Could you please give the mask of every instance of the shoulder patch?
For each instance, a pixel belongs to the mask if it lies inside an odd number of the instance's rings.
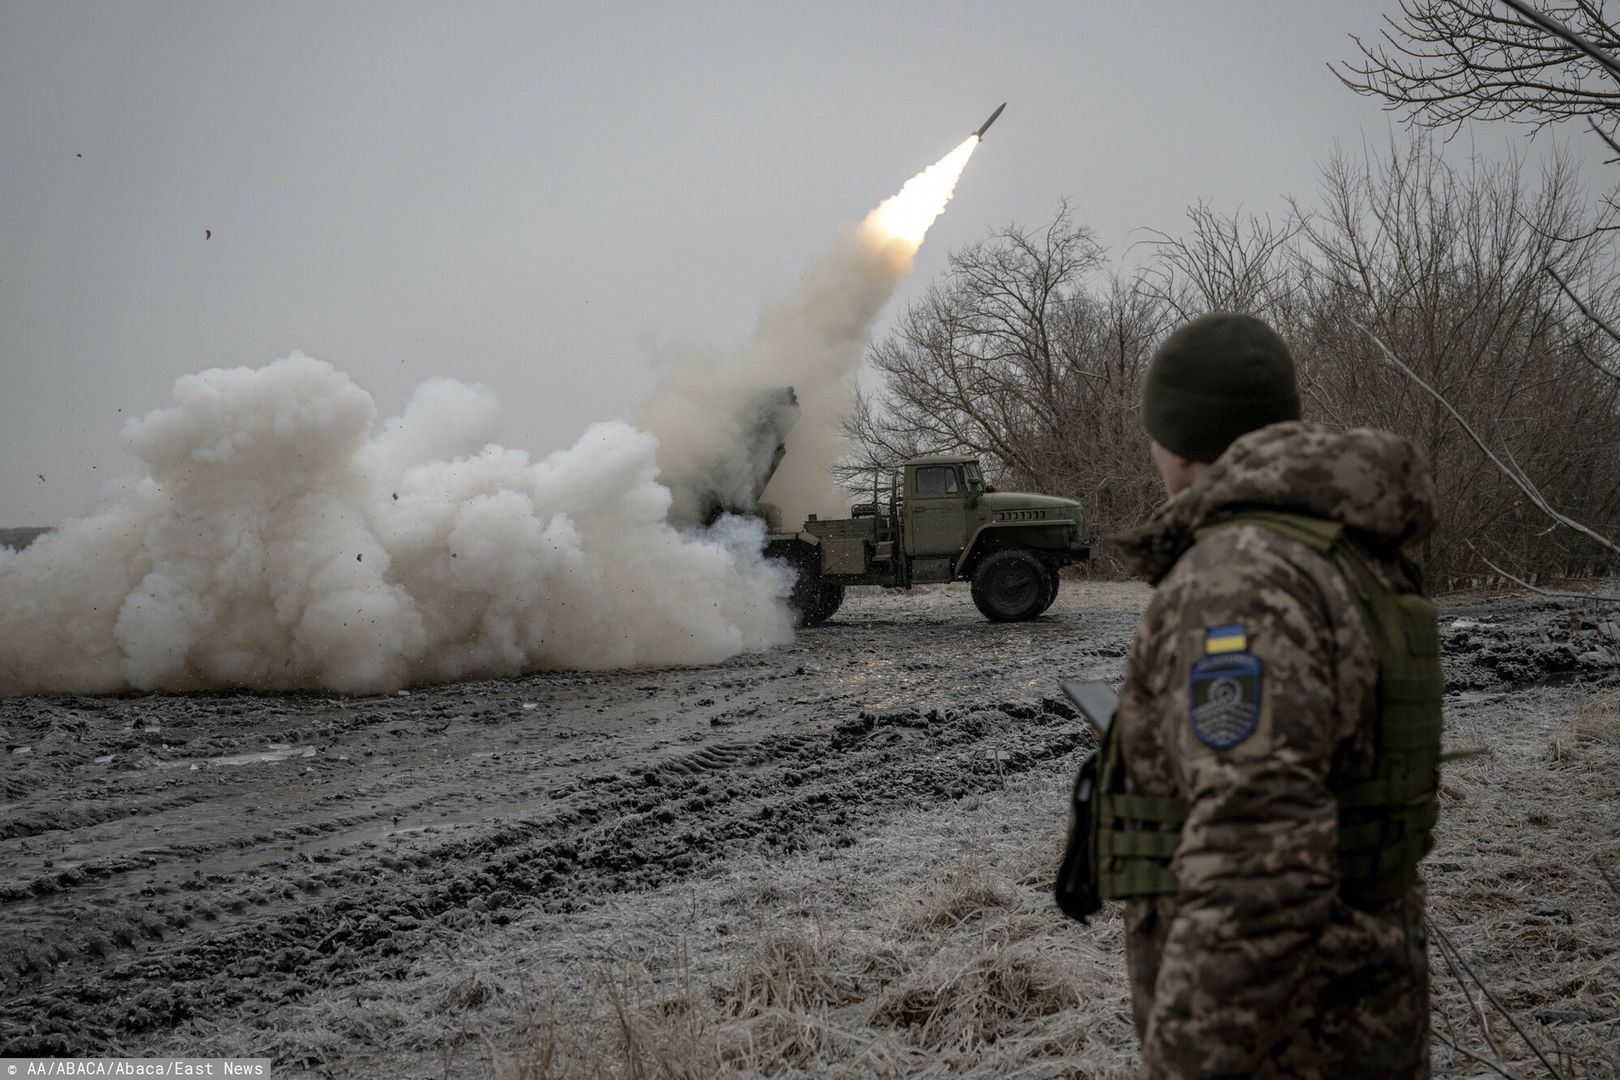
[[[1192,729],[1200,741],[1215,750],[1229,750],[1249,738],[1257,730],[1260,713],[1262,666],[1259,658],[1248,652],[1228,652],[1202,656],[1191,667],[1189,715]]]

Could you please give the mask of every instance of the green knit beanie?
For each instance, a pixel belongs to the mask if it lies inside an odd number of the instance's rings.
[[[1285,343],[1269,325],[1254,316],[1217,312],[1194,319],[1173,332],[1154,353],[1143,387],[1144,426],[1155,441],[1180,457],[1204,463],[1214,462],[1237,437],[1273,423],[1300,419],[1301,413],[1293,362]]]

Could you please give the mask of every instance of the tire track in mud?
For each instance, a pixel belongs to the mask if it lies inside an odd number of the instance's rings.
[[[902,806],[950,802],[1080,748],[1084,735],[1066,706],[1054,701],[864,710],[807,696],[786,707],[771,703],[772,726],[752,737],[731,734],[729,723],[761,712],[759,679],[714,679],[712,671],[697,702],[713,703],[708,725],[679,736],[652,724],[659,737],[623,749],[615,736],[564,731],[539,751],[513,747],[504,720],[482,723],[486,709],[452,720],[459,739],[480,726],[491,736],[454,759],[419,745],[385,771],[352,778],[328,754],[304,766],[312,786],[294,818],[267,812],[259,828],[254,805],[266,792],[222,769],[206,791],[188,766],[177,791],[130,801],[139,779],[123,777],[108,806],[18,815],[5,852],[13,869],[34,861],[37,876],[6,879],[0,938],[0,1050],[9,1055],[82,1054],[137,1045],[192,1017],[265,1012],[319,987],[401,970],[423,950],[483,921],[504,925],[518,908],[577,911],[604,895],[661,886],[746,851],[783,852],[850,843],[882,815]],[[241,830],[191,826],[196,835],[54,867],[39,848],[59,832],[93,851],[98,828],[112,832],[101,847],[114,846],[121,823],[165,814],[182,819],[241,815]],[[321,727],[295,718],[247,741],[296,746],[296,736],[395,738],[376,716]],[[454,792],[431,776],[435,767],[457,770]],[[228,738],[203,750],[250,753]],[[68,776],[94,759],[73,753]],[[639,719],[614,702],[618,724]],[[823,673],[809,672],[823,694],[828,688]],[[217,787],[244,789],[222,799]]]

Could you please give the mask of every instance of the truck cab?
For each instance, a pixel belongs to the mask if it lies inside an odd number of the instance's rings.
[[[904,466],[906,552],[913,557],[934,558],[959,554],[966,539],[971,513],[984,486],[978,463],[974,461],[940,457],[911,459]]]

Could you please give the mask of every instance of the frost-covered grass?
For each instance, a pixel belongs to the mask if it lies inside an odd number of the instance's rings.
[[[941,818],[918,814],[870,842],[829,858],[800,860],[783,867],[752,866],[690,892],[685,914],[647,910],[648,926],[604,926],[603,950],[579,972],[584,993],[561,1005],[555,993],[529,1019],[522,1049],[498,1057],[504,1072],[519,1077],[774,1075],[1129,1076],[1135,1056],[1116,912],[1083,929],[1061,919],[1046,892],[1058,846],[1064,777],[1049,773]],[[1541,688],[1451,709],[1452,744],[1490,747],[1490,754],[1448,767],[1439,845],[1429,868],[1431,924],[1448,944],[1432,943],[1435,1072],[1445,1076],[1535,1075],[1544,1058],[1566,1076],[1616,1076],[1620,1065],[1620,693]]]
[[[555,996],[537,1013],[525,1047],[502,1059],[505,1071],[519,1077],[784,1075],[789,1076],[990,1076],[1130,1075],[1134,1046],[1117,913],[1083,929],[1060,918],[1050,900],[1049,883],[1061,841],[1064,777],[1050,774],[1012,784],[1006,792],[938,815],[916,813],[880,836],[829,858],[741,869],[694,894],[676,932],[654,911],[643,926],[626,926],[607,952],[613,960],[586,965],[583,997],[560,1009]]]
[[[1428,869],[1431,919],[1455,948],[1455,955],[1431,938],[1436,1063],[1454,1075],[1475,1075],[1489,1063],[1515,1075],[1545,1074],[1542,1057],[1566,1076],[1620,1076],[1620,691],[1541,687],[1498,695],[1476,708],[1448,713],[1453,747],[1489,747],[1489,755],[1447,765],[1443,782],[1440,842]]]

